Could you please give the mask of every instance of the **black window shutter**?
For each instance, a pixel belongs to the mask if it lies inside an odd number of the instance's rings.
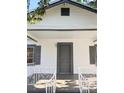
[[[35,46],[34,53],[34,61],[35,65],[40,65],[41,55],[41,46]]]
[[[95,56],[96,56],[95,53],[95,47],[93,46],[89,46],[90,58],[90,64],[95,64],[95,59],[96,61]]]
[[[97,67],[97,45],[93,46],[95,47],[95,63]]]

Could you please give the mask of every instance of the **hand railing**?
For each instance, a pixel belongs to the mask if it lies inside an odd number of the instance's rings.
[[[46,93],[55,93],[56,91],[56,74],[51,74],[52,76],[50,79],[46,78],[47,79],[43,79],[46,86],[45,87]],[[39,76],[38,74],[40,73],[34,73],[32,77],[31,78],[31,82],[27,84],[29,85],[33,85],[33,86],[40,80],[42,80]],[[36,86],[35,85],[35,87],[36,87]]]
[[[32,66],[29,71],[30,73],[30,75],[28,75],[27,80],[27,84],[30,85],[34,85],[38,82],[36,81],[43,80],[50,80],[54,73],[55,73],[54,68],[43,67],[39,66]]]
[[[39,83],[37,82],[40,82],[40,79],[43,83],[44,81],[44,85],[43,85],[46,91],[46,93],[55,93],[56,89],[56,73],[54,72],[54,68],[49,67],[51,68],[46,67],[36,66],[32,66],[30,69],[30,73],[32,74],[29,75],[27,80],[28,80],[27,84],[30,85],[40,88],[37,84]]]

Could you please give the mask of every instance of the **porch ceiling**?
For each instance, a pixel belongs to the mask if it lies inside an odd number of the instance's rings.
[[[97,31],[28,31],[28,35],[29,34],[34,37],[40,39],[96,39],[97,35]]]

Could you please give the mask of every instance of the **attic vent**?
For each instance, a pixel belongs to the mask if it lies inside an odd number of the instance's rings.
[[[70,16],[70,8],[61,8],[61,16]]]

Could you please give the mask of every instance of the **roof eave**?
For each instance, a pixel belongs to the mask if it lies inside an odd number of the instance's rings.
[[[80,8],[85,9],[92,12],[97,13],[97,9],[94,9],[83,4],[77,3],[71,0],[62,0],[58,1],[48,5],[46,8],[47,9],[51,8],[58,5],[65,3],[68,3],[72,5],[76,6]]]

